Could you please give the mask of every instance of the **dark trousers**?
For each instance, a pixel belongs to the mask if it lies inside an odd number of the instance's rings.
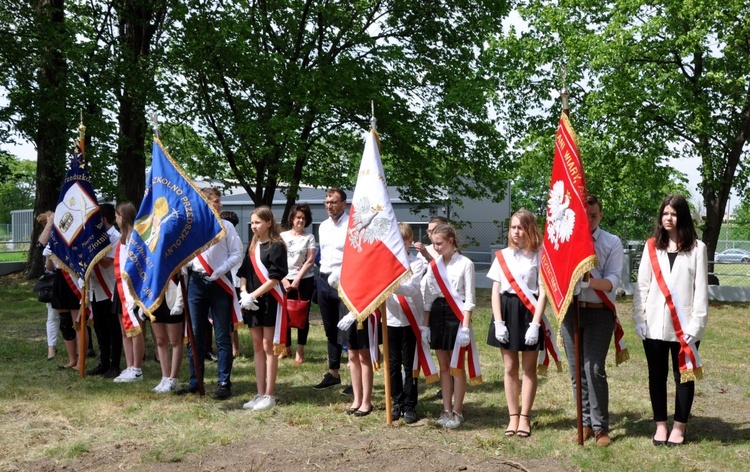
[[[122,343],[121,330],[117,316],[112,311],[112,301],[108,299],[92,302],[92,309],[94,324],[94,329],[98,342],[100,353],[100,363],[104,368],[115,367],[119,369],[122,352]]]
[[[597,431],[609,431],[609,419],[608,404],[609,398],[608,385],[605,362],[614,331],[614,314],[607,308],[596,309],[580,308],[579,326],[581,333],[582,353],[581,372],[582,408],[583,424]],[[571,307],[566,315],[561,327],[561,332],[569,365],[574,396],[576,391],[574,341],[574,315]]]
[[[415,410],[417,405],[418,390],[417,385],[418,379],[413,377],[413,364],[417,339],[410,326],[402,327],[389,327],[387,328],[389,344],[389,351],[391,390],[391,394],[394,404],[399,406],[403,410]],[[402,367],[404,373],[402,377]]]
[[[345,315],[347,311],[345,304],[340,300],[337,290],[328,285],[327,274],[322,274],[318,277],[317,288],[318,303],[328,344],[328,364],[330,370],[336,370],[340,369],[342,346],[338,341],[338,329],[337,325],[342,313]]]
[[[230,328],[232,321],[232,296],[228,293],[216,282],[211,282],[193,273],[188,286],[188,300],[191,320],[199,363],[200,375],[203,376],[205,365],[205,337],[210,325],[206,322],[210,311],[213,318],[213,329],[217,346],[218,361],[217,366],[219,384],[228,383],[231,387],[231,374],[233,363]],[[187,354],[188,363],[190,371],[190,387],[197,387],[197,374],[192,359],[192,350],[193,346],[189,344]]]
[[[680,383],[680,377],[678,356],[680,349],[680,343],[646,338],[643,342],[649,373],[649,389],[654,421],[667,421],[667,382],[669,370],[669,358],[671,354],[673,374],[676,386],[674,421],[687,423],[690,413],[694,397],[695,381]],[[695,342],[697,349],[700,342]]]

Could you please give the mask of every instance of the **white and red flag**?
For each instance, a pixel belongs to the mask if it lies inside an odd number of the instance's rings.
[[[575,132],[566,114],[562,113],[555,141],[555,149],[547,208],[545,232],[541,258],[541,278],[559,324],[562,320],[572,300],[575,284],[583,275],[597,265],[597,258],[588,220],[588,209],[585,177]]]
[[[361,323],[393,293],[400,284],[403,278],[410,276],[410,268],[405,247],[398,228],[398,224],[387,191],[386,181],[380,156],[379,139],[376,131],[372,130],[366,134],[365,147],[351,204],[346,242],[344,247],[340,280],[338,291],[340,297],[357,319]]]

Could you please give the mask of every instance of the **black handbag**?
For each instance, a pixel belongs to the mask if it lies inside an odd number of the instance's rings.
[[[55,275],[54,273],[44,273],[37,281],[32,290],[38,294],[38,301],[45,303],[50,303],[52,300],[53,286]]]

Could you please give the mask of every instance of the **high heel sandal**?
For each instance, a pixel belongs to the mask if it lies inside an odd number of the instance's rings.
[[[516,430],[508,428],[508,429],[505,430],[504,435],[507,437],[511,437],[517,434],[517,428]],[[520,417],[520,415],[518,414],[509,414],[509,417],[513,418],[511,417]]]
[[[520,429],[516,431],[516,435],[521,438],[527,438],[531,436],[531,422],[529,418],[529,431],[521,430]],[[520,417],[530,418],[530,415],[528,415],[520,414]],[[520,424],[520,419],[519,421],[519,426]]]

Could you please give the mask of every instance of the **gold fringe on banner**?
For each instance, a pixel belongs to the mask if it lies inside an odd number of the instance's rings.
[[[468,384],[471,386],[475,386],[481,384],[483,381],[482,376],[476,376],[478,377],[468,379]]]
[[[622,351],[616,353],[616,365],[618,366],[623,363],[630,359],[628,350],[627,349],[623,349]]]

